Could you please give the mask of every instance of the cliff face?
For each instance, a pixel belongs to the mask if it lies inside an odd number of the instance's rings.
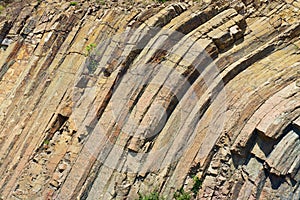
[[[172,199],[177,190],[184,191],[197,199],[300,199],[300,138],[300,49],[300,0],[274,1],[257,0],[198,2],[169,2],[162,4],[140,1],[110,1],[85,1],[69,2],[62,0],[32,1],[12,2],[0,13],[0,68],[0,198],[8,199],[136,199],[138,195],[156,191],[168,199]]]

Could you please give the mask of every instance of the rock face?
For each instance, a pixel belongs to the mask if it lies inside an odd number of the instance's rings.
[[[300,1],[226,0],[187,2],[169,1],[163,4],[140,1],[82,1],[70,2],[63,0],[30,1],[10,2],[0,14],[0,175],[0,199],[136,199],[141,194],[148,194],[155,191],[167,199],[173,199],[175,193],[180,194],[188,193],[192,199],[300,199],[300,14]]]

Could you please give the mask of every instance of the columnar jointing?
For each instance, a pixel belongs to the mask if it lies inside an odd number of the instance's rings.
[[[138,199],[139,195],[146,195],[154,192],[168,200],[184,194],[194,199],[300,199],[300,16],[300,0],[255,1],[250,0],[236,1],[218,0],[207,3],[200,1],[169,1],[162,3],[147,1],[65,1],[51,0],[33,1],[29,0],[0,3],[0,58],[0,199]]]

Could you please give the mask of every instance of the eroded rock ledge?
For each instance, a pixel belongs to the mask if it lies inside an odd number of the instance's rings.
[[[168,199],[172,199],[175,192],[181,188],[195,199],[300,199],[300,95],[300,0],[273,1],[255,0],[232,1],[220,0],[209,3],[188,1],[169,1],[165,4],[137,1],[80,1],[50,0],[32,1],[10,2],[0,14],[0,165],[0,198],[8,199],[137,199],[139,193],[146,194],[155,190]]]

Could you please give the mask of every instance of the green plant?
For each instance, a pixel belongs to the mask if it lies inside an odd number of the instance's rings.
[[[190,190],[195,194],[193,195],[197,195],[197,194],[200,189],[202,185],[202,182],[199,177],[195,176],[193,178],[194,184],[192,189]]]
[[[177,200],[190,200],[191,198],[190,194],[187,193],[187,191],[186,193],[182,187],[180,190],[178,190],[175,192],[173,197]]]
[[[157,2],[164,3],[169,0],[157,0]]]
[[[96,71],[98,64],[98,63],[95,59],[91,58],[87,67],[90,73],[94,73]]]
[[[156,191],[154,191],[147,195],[144,195],[140,193],[138,193],[139,197],[138,200],[164,200],[164,198],[159,196],[159,193]]]
[[[70,6],[76,6],[78,3],[79,2],[70,2]]]
[[[51,140],[45,139],[44,141],[44,145],[49,145],[50,141]]]
[[[1,14],[3,10],[4,12],[5,7],[1,5],[0,6],[0,14]]]
[[[89,56],[89,61],[87,62],[89,62],[87,67],[90,73],[94,73],[97,68],[98,64],[98,63],[95,59],[95,55],[92,55],[92,51],[96,48],[96,44],[92,43],[88,45],[87,44],[86,49],[87,53],[86,56]]]
[[[88,57],[95,48],[96,48],[96,44],[92,43],[86,46],[87,55]]]

